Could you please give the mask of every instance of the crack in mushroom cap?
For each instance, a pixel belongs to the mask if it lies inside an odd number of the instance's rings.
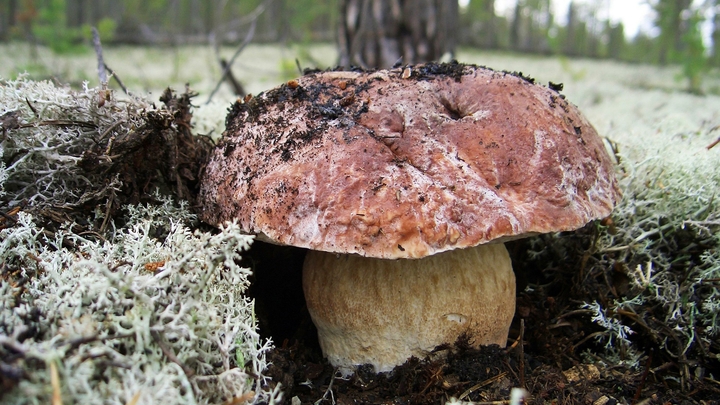
[[[555,91],[538,85],[526,77],[476,66],[453,63],[424,65],[371,72],[332,71],[311,73],[244,102],[235,102],[227,119],[227,130],[207,166],[201,189],[201,218],[214,225],[237,219],[244,230],[270,242],[330,252],[350,253],[379,258],[418,258],[444,251],[536,234],[577,229],[591,220],[607,216],[621,196],[611,161],[598,134],[576,108]]]

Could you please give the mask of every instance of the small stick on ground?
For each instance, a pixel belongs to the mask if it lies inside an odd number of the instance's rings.
[[[709,150],[715,146],[719,144],[720,144],[720,137],[718,138],[706,147],[707,150]]]
[[[335,375],[336,375],[339,369],[336,368],[331,379],[327,389],[326,390],[322,397],[314,403],[314,405],[318,405],[327,398],[329,392],[329,394],[333,397],[332,400],[333,404],[334,402],[334,396],[332,392],[332,386],[335,379]]]
[[[60,383],[59,374],[57,368],[54,361],[51,361],[49,364],[51,381],[52,390],[52,394],[51,405],[62,405],[62,401]]]
[[[102,223],[100,227],[99,233],[104,234],[106,230],[109,223],[112,206],[114,202],[115,195],[115,191],[111,187],[109,195],[107,199],[105,212],[105,216]]]
[[[220,61],[221,66],[224,72],[227,72],[226,79],[233,89],[236,96],[241,97],[245,97],[246,93],[241,83],[237,80],[232,72],[226,59],[222,58]]]
[[[709,150],[714,147],[720,143],[720,137],[718,137],[718,138],[707,146],[706,149]],[[719,129],[720,129],[720,125],[716,125],[708,131],[708,135],[709,134]]]
[[[229,62],[227,62],[220,79],[215,87],[209,96],[206,104],[209,104],[212,99],[219,89],[221,84],[225,81],[232,66],[232,65],[237,57],[251,41],[254,35],[255,30],[256,26],[256,20],[253,20],[250,28],[243,42],[232,57]]]
[[[637,387],[635,394],[631,403],[633,404],[637,404],[640,402],[640,398],[648,375],[650,371],[650,367],[652,363],[653,354],[652,350],[651,350],[645,365],[645,369],[641,377],[641,379]]]
[[[571,345],[570,351],[574,353],[575,349],[587,341],[593,338],[600,336],[601,336],[606,332],[599,331],[590,334],[586,336],[581,340],[577,343],[572,346]]]
[[[98,66],[98,75],[100,83],[103,88],[107,85],[108,81],[107,72],[111,75],[122,89],[124,93],[130,95],[126,87],[117,75],[104,61],[101,43],[99,33],[96,28],[97,27],[92,27],[92,33],[94,49],[97,56]]]
[[[7,212],[7,213],[1,210],[0,211],[0,216],[1,216],[5,219],[13,224],[17,223],[17,219],[14,216],[21,210],[17,207],[16,207]],[[3,220],[0,224],[2,224]]]
[[[121,88],[125,94],[130,94],[128,90],[124,84],[114,70],[110,68],[107,64],[104,64],[104,67],[110,75],[114,78],[117,83]]]
[[[25,100],[30,109],[31,109],[36,117],[39,117],[38,111],[37,110],[28,99],[26,96]]]
[[[464,391],[457,399],[462,400],[470,395],[474,391],[478,390],[478,389],[496,382],[500,380],[505,377],[508,373],[503,371],[502,373],[478,383]],[[502,403],[506,403],[509,401],[504,401]]]
[[[159,333],[155,331],[150,331],[151,335],[156,342],[160,347],[164,355],[172,362],[180,366],[188,379],[194,375],[194,371],[190,368],[181,362],[175,355],[172,350],[165,345]]]

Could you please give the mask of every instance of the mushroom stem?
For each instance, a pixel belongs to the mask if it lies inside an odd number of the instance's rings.
[[[497,243],[450,251],[419,259],[387,260],[309,250],[304,263],[303,286],[309,312],[317,328],[320,345],[329,362],[349,374],[357,365],[372,364],[377,372],[386,372],[403,363],[412,356],[423,358],[437,346],[443,344],[454,344],[460,336],[465,335],[472,346],[495,344],[505,347],[509,329],[515,310],[515,278],[508,253],[503,244]]]

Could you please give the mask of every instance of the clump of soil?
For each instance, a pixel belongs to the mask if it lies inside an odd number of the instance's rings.
[[[6,139],[5,167],[16,167],[9,175],[0,204],[4,227],[14,223],[17,212],[24,211],[41,220],[49,230],[68,222],[72,223],[76,232],[86,231],[100,235],[104,233],[112,219],[117,219],[123,205],[153,202],[156,190],[163,194],[173,194],[178,199],[195,203],[201,174],[213,145],[209,138],[192,134],[191,100],[196,95],[188,90],[180,95],[167,88],[160,98],[161,107],[136,99],[124,103],[113,98],[108,90],[98,90],[99,95],[105,94],[100,100],[71,107],[61,106],[55,115],[42,111],[27,97],[27,105],[33,114],[25,114],[24,121],[19,119],[21,110],[9,111],[0,118],[0,138]],[[54,135],[56,130],[64,133],[62,140],[48,140],[56,154],[50,156],[42,145],[29,147],[30,141],[20,142],[26,138],[41,139]],[[75,96],[84,100],[92,96],[89,91]],[[97,218],[97,223],[88,223],[88,218]],[[73,162],[63,165],[56,162]]]
[[[146,111],[143,115],[144,125],[136,130],[119,136],[107,145],[99,144],[94,148],[84,152],[80,166],[91,174],[101,174],[107,177],[118,174],[122,183],[113,208],[117,209],[121,204],[135,204],[147,200],[152,194],[153,189],[158,187],[169,190],[180,200],[187,200],[194,203],[199,185],[200,175],[213,144],[207,137],[193,135],[192,130],[191,100],[196,95],[189,90],[179,95],[167,88],[159,100],[165,105],[163,109]],[[113,160],[107,159],[107,151],[112,148]]]

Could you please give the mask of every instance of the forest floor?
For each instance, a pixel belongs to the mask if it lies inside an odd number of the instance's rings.
[[[269,356],[269,376],[281,385],[286,403],[359,404],[441,404],[453,398],[478,404],[509,404],[511,389],[523,387],[527,393],[524,404],[720,404],[720,383],[714,377],[720,373],[717,360],[693,359],[678,361],[642,332],[633,341],[644,354],[630,363],[608,357],[603,343],[597,340],[605,331],[591,319],[589,310],[580,309],[583,302],[593,302],[607,290],[628,290],[628,280],[618,273],[609,281],[603,273],[578,275],[597,230],[591,225],[581,230],[567,235],[558,266],[547,267],[541,260],[531,258],[526,252],[533,250],[533,240],[507,243],[518,282],[518,301],[507,347],[492,346],[473,349],[461,340],[453,347],[440,347],[427,359],[412,359],[389,374],[373,374],[371,366],[361,367],[351,378],[344,378],[323,357],[316,338],[316,331],[304,305],[299,275],[304,252],[300,249],[278,247],[256,242],[248,256],[255,265],[255,281],[249,292],[255,297],[261,331],[270,331],[276,345]],[[687,376],[682,370],[689,367],[704,374]],[[546,238],[546,242],[553,244],[557,239]]]
[[[509,55],[465,50],[458,55],[458,60],[534,76],[539,83],[564,83],[563,93],[584,112],[613,149],[627,198],[612,223],[592,224],[576,232],[537,237],[508,243],[518,282],[517,308],[507,347],[470,348],[461,341],[454,348],[442,347],[429,359],[412,359],[389,374],[377,375],[363,367],[351,378],[343,378],[323,359],[303,301],[299,282],[303,251],[255,243],[246,258],[255,272],[250,294],[255,299],[260,332],[276,344],[268,356],[273,384],[280,383],[286,403],[367,404],[439,404],[451,399],[494,404],[508,403],[513,387],[527,390],[526,403],[579,404],[720,404],[720,324],[714,308],[720,309],[720,263],[716,233],[720,211],[713,201],[719,184],[720,148],[707,148],[719,136],[720,118],[720,79],[714,71],[706,78],[704,95],[685,93],[683,80],[676,78],[679,68],[632,65],[603,61]],[[235,97],[226,85],[206,104],[221,74],[211,49],[196,47],[152,50],[108,47],[104,59],[130,89],[157,99],[166,85],[182,91],[186,83],[200,95],[194,100],[194,132],[218,137],[223,130],[224,112]],[[256,94],[296,75],[296,58],[303,67],[330,67],[334,58],[331,46],[310,47],[249,46],[234,71],[249,93]],[[25,45],[2,44],[0,54],[17,54],[0,68],[0,77],[8,78],[27,70],[33,78],[49,78],[79,87],[84,80],[96,84],[94,54],[63,58],[42,51],[32,56]]]

